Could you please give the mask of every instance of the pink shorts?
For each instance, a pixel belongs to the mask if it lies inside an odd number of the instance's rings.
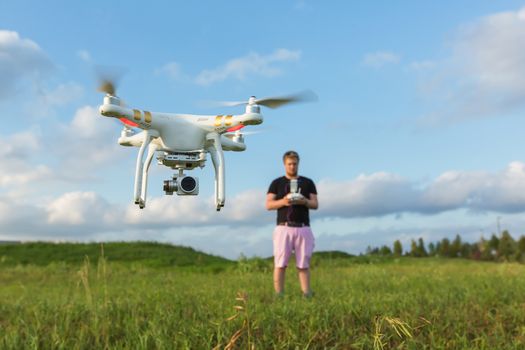
[[[315,243],[314,237],[310,227],[306,226],[302,227],[292,227],[279,225],[275,227],[273,234],[274,260],[275,267],[283,268],[287,266],[292,252],[295,252],[296,262],[297,268],[304,269],[309,268],[310,257],[311,258]]]

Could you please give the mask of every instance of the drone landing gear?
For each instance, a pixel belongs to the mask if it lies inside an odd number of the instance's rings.
[[[135,204],[138,204],[140,209],[144,208],[146,204],[147,182],[149,168],[154,155],[157,150],[158,146],[155,144],[151,144],[152,139],[158,136],[151,130],[144,130],[144,139],[139,151],[137,158],[134,189],[134,200]],[[148,153],[145,162],[143,162],[143,158],[146,147],[148,148]]]
[[[216,210],[219,211],[224,206],[225,202],[225,179],[224,160],[224,156],[222,146],[220,140],[220,136],[214,132],[207,135],[207,139],[210,143],[210,145],[207,149],[211,156],[215,171],[215,200]]]

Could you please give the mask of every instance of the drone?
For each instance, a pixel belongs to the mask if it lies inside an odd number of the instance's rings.
[[[225,204],[225,166],[224,151],[246,151],[242,130],[246,126],[263,124],[261,106],[276,108],[289,103],[310,101],[316,99],[314,92],[306,91],[292,95],[277,97],[258,98],[251,96],[248,101],[234,102],[222,102],[223,106],[238,106],[245,105],[245,113],[237,115],[199,115],[152,112],[135,108],[129,108],[117,94],[115,81],[106,78],[101,80],[99,91],[104,92],[103,104],[98,108],[101,116],[116,118],[124,125],[117,143],[123,146],[139,147],[136,164],[133,196],[134,202],[142,210],[146,205],[148,171],[155,154],[159,163],[176,171],[172,178],[163,182],[163,190],[166,195],[198,195],[199,189],[198,178],[184,173],[198,167],[203,169],[209,152],[215,171],[215,205],[218,212]]]

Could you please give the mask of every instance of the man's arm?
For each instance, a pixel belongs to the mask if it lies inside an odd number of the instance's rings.
[[[294,202],[292,203],[298,205],[303,205],[307,207],[309,209],[318,209],[318,203],[317,194],[315,194],[311,193],[309,199],[305,197],[304,197],[301,199]]]
[[[290,206],[292,203],[285,195],[285,197],[278,200],[275,199],[276,195],[275,193],[269,193],[267,194],[266,203],[266,209],[269,210],[276,210],[282,207],[286,206]]]

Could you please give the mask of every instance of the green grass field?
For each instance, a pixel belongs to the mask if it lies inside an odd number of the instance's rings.
[[[314,299],[302,299],[294,268],[289,268],[285,298],[273,298],[271,264],[268,260],[252,259],[233,262],[184,248],[142,243],[128,244],[103,245],[105,257],[101,257],[100,245],[70,245],[0,246],[0,349],[173,349],[493,349],[525,349],[525,265],[475,262],[455,259],[374,259],[348,257],[343,254],[319,254],[314,259],[312,275]],[[31,263],[29,252],[33,253],[36,263]]]

